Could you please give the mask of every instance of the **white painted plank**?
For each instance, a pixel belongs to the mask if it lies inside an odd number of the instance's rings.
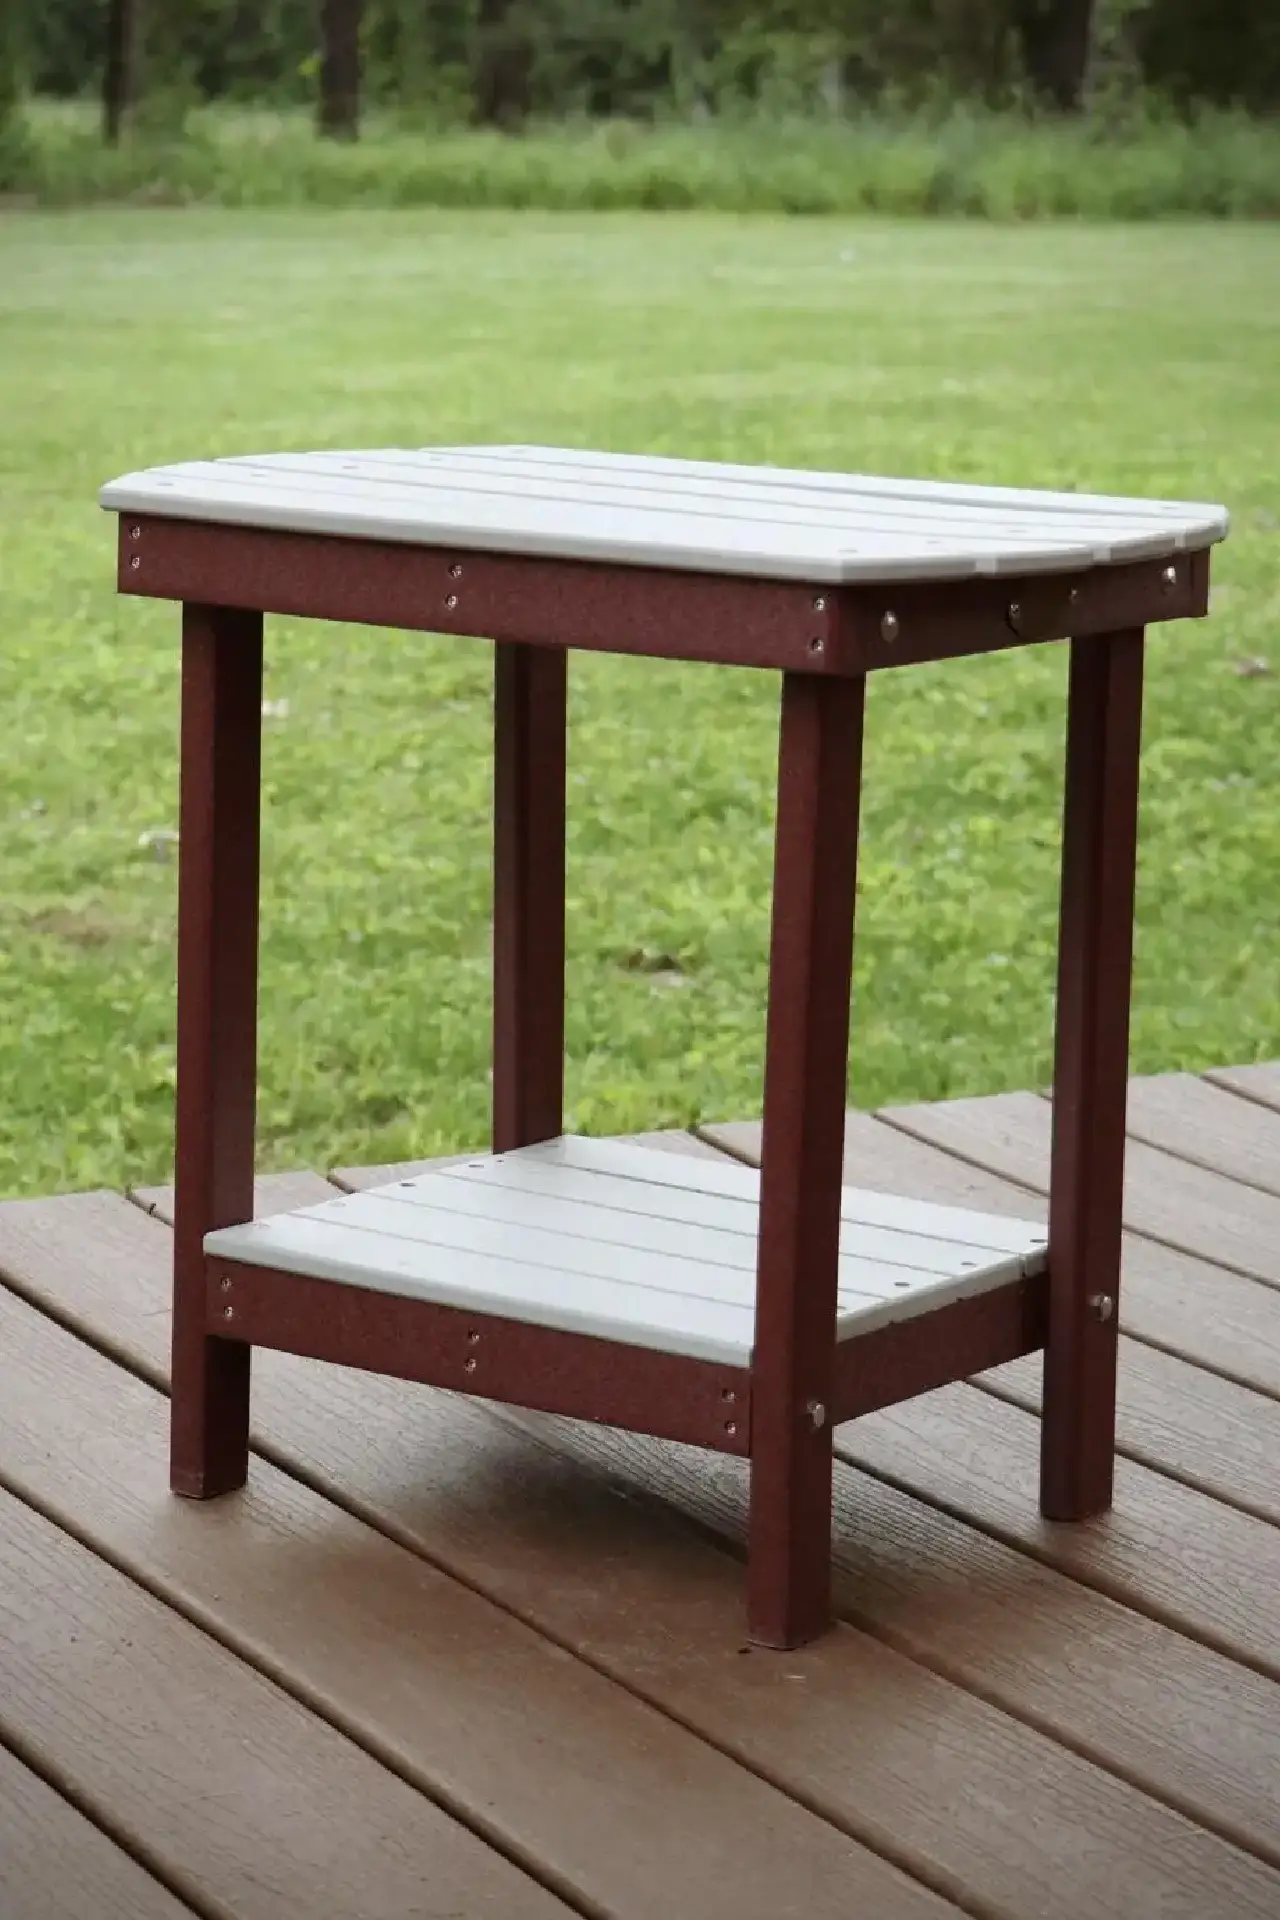
[[[507,1220],[455,1213],[434,1204],[434,1195],[451,1184],[427,1182],[419,1204],[410,1204],[394,1189],[373,1189],[301,1210],[307,1219],[329,1220],[446,1252],[456,1250],[547,1269],[552,1275],[568,1272],[735,1305],[751,1305],[754,1295],[755,1265],[657,1255],[626,1239],[626,1230],[644,1226],[642,1215],[611,1216],[619,1230],[609,1242],[593,1237],[593,1226],[608,1216],[602,1208],[559,1206],[564,1225],[550,1231],[520,1218],[523,1203],[541,1196],[495,1193],[494,1188],[470,1189],[482,1199],[516,1201]],[[894,1293],[933,1281],[940,1282],[995,1265],[997,1279],[1016,1278],[1023,1268],[1015,1255],[996,1262],[972,1257],[973,1249],[948,1249],[929,1267],[848,1254],[840,1259],[838,1289],[842,1306],[891,1299]],[[740,1235],[707,1234],[714,1241],[738,1242]],[[452,1183],[454,1192],[467,1190],[465,1184]]]
[[[548,1270],[482,1256],[418,1246],[377,1233],[345,1228],[336,1220],[314,1220],[301,1211],[218,1231],[206,1237],[206,1251],[211,1255],[432,1302],[735,1365],[745,1365],[752,1345],[754,1316],[750,1305],[734,1306],[570,1273],[552,1274]]]
[[[630,1179],[759,1202],[759,1170],[724,1160],[657,1154],[624,1141],[567,1135],[556,1140],[520,1150],[522,1154],[590,1172],[596,1171]],[[1045,1243],[1044,1225],[847,1186],[842,1189],[841,1219],[885,1227],[999,1251],[1016,1252]],[[495,1156],[506,1161],[515,1156]]]
[[[681,1186],[636,1178],[620,1179],[600,1170],[586,1171],[544,1160],[541,1165],[520,1153],[465,1162],[437,1177],[451,1184],[473,1183],[512,1194],[549,1196],[577,1209],[581,1232],[591,1232],[590,1216],[602,1208],[639,1220],[656,1217],[744,1238],[753,1248],[759,1227],[757,1195],[734,1197],[692,1192]],[[841,1248],[853,1257],[931,1272],[960,1271],[1008,1250],[1020,1255],[1025,1249],[1025,1236],[1004,1236],[1014,1242],[1012,1248],[991,1248],[979,1242],[913,1234],[906,1223],[906,1203],[899,1203],[905,1225],[884,1227],[853,1218],[842,1218]]]
[[[158,510],[176,517],[360,537],[819,581],[920,579],[1081,568],[1208,545],[1226,534],[1226,514],[1218,506],[970,487],[580,453],[560,449],[430,448],[270,455],[185,463],[124,476],[102,489],[102,505],[119,512]]]
[[[728,1173],[737,1192],[700,1190],[681,1180],[647,1179],[645,1174],[697,1164],[630,1145],[568,1139],[468,1162],[208,1236],[205,1248],[215,1255],[633,1344],[738,1365],[749,1364],[754,1328],[755,1178],[751,1170],[709,1164],[718,1179]],[[843,1221],[836,1338],[850,1338],[1009,1282],[1044,1263],[1043,1235],[998,1221],[1009,1246],[983,1249],[972,1241],[909,1231],[920,1210],[891,1196],[858,1194],[856,1203],[887,1208],[904,1227]],[[953,1208],[924,1209],[969,1233],[985,1231],[984,1219]],[[627,1172],[566,1163],[573,1158],[601,1161],[601,1148],[619,1147],[603,1157]],[[641,1244],[656,1220],[661,1223],[662,1249]],[[691,1242],[710,1258],[690,1256]]]

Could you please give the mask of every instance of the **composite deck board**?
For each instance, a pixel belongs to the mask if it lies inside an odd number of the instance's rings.
[[[1258,1516],[1280,1523],[1280,1487],[1273,1464],[1280,1455],[1280,1399],[1269,1396],[1270,1373],[1263,1367],[1258,1392],[1198,1365],[1194,1351],[1174,1356],[1132,1338],[1122,1338],[1117,1438],[1126,1455]],[[1023,1191],[865,1115],[850,1113],[846,1120],[846,1172],[890,1189],[944,1194],[980,1206],[1027,1210]],[[1211,1269],[1196,1292],[1194,1279],[1180,1307],[1190,1335],[1216,1321],[1214,1296],[1221,1280],[1246,1291],[1250,1320],[1239,1336],[1243,1345],[1250,1328],[1273,1327],[1276,1344],[1275,1387],[1280,1394],[1280,1300],[1253,1284]],[[1155,1318],[1165,1292],[1158,1276],[1170,1256],[1128,1236],[1120,1306],[1122,1327],[1132,1324],[1131,1292],[1142,1291],[1142,1309]],[[983,1375],[982,1386],[1038,1412],[1043,1361],[1034,1354]],[[759,1156],[759,1124],[707,1130],[731,1143],[735,1153],[750,1161]],[[1151,1270],[1133,1271],[1146,1255],[1154,1255]]]
[[[1218,1173],[1280,1197],[1280,1114],[1209,1080],[1187,1073],[1135,1079],[1129,1089],[1127,1125],[1129,1136]]]
[[[1280,1396],[1280,1304],[1271,1291],[1221,1267],[1129,1232],[1124,1235],[1120,1315],[1122,1331],[1259,1390]],[[866,1114],[851,1112],[846,1117],[845,1178],[852,1181],[875,1179],[880,1186],[900,1193],[931,1192],[956,1204],[968,1204],[1021,1217],[1044,1217],[1047,1191],[1047,1155],[1030,1166],[1043,1185],[1034,1190]],[[759,1153],[760,1126],[754,1122],[705,1127],[706,1140],[748,1160]]]
[[[7,1920],[193,1920],[192,1910],[169,1893],[151,1874],[47,1782],[0,1745],[0,1914]]]
[[[1280,1110],[1280,1061],[1233,1068],[1213,1069],[1203,1074],[1204,1078],[1259,1104]]]
[[[0,1290],[0,1348],[9,1360],[9,1389],[0,1401],[0,1457],[17,1492],[287,1687],[515,1857],[544,1864],[576,1902],[591,1912],[658,1920],[670,1911],[673,1885],[699,1920],[774,1919],[803,1884],[807,1913],[841,1920],[851,1907],[900,1920],[937,1920],[954,1910],[774,1787],[494,1605],[265,1462],[254,1462],[252,1494],[205,1510],[169,1498],[166,1474],[167,1403],[157,1392],[12,1295]]]
[[[14,1496],[0,1491],[0,1737],[26,1751],[45,1774],[62,1779],[87,1809],[109,1811],[113,1830],[160,1866],[167,1881],[195,1907],[244,1920],[393,1920],[493,1916],[493,1920],[552,1920],[570,1909],[418,1793],[170,1608]]]
[[[257,1363],[259,1438],[366,1516],[505,1604],[660,1706],[971,1906],[1012,1916],[1273,1912],[1280,1882],[1239,1851],[1026,1725],[862,1634],[844,1630],[784,1661],[742,1657],[740,1572],[723,1554],[647,1504],[620,1500],[605,1481],[520,1434],[484,1405],[264,1352]],[[138,1209],[94,1195],[84,1203],[20,1203],[0,1211],[0,1264],[62,1314],[158,1377],[167,1358],[168,1234]],[[1230,1806],[1239,1775],[1247,1834],[1266,1763],[1249,1698],[1204,1669],[1202,1651],[1137,1623],[1150,1720],[1175,1700],[1198,1724],[1192,1755],[1170,1751],[1168,1788],[1207,1786]],[[1062,1581],[1074,1604],[1058,1622],[1061,1686],[1070,1687],[1072,1634],[1091,1644],[1102,1602]],[[1036,1827],[1035,1797],[1044,1792],[1054,1804],[1054,1847],[1046,1849]],[[931,1554],[915,1552],[909,1527],[893,1551],[914,1557],[913,1579],[932,1580]],[[1020,1570],[1030,1565],[950,1523],[959,1540]],[[698,1455],[700,1481],[714,1491],[717,1466]],[[1078,1709],[1088,1719],[1091,1687]]]
[[[1280,1198],[1130,1138],[1126,1151],[1124,1223],[1143,1234],[1280,1290]],[[894,1125],[1029,1186],[1046,1191],[1051,1115],[1050,1103],[1031,1092],[887,1109],[885,1115]]]

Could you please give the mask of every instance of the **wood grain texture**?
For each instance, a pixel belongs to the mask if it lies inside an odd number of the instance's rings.
[[[861,1475],[855,1513],[842,1509],[842,1559],[848,1542],[918,1593],[908,1623],[937,1583],[951,1606],[963,1595],[965,1565],[1004,1571],[1003,1609],[987,1608],[995,1686],[1013,1705],[1007,1714],[861,1633],[843,1630],[786,1659],[741,1654],[739,1568],[653,1503],[656,1493],[741,1542],[746,1483],[683,1451],[539,1422],[539,1444],[482,1405],[343,1371],[323,1376],[297,1359],[262,1354],[258,1386],[259,1441],[381,1528],[416,1548],[805,1799],[827,1817],[985,1913],[1058,1919],[1272,1914],[1280,1882],[1219,1839],[1047,1737],[1056,1719],[1110,1768],[1148,1778],[1158,1793],[1206,1806],[1267,1846],[1278,1815],[1265,1789],[1274,1727],[1272,1692],[1256,1679]],[[122,1201],[93,1196],[62,1203],[17,1203],[0,1210],[0,1265],[50,1302],[160,1378],[167,1358],[165,1230]],[[1051,1633],[1022,1617],[1023,1584],[1046,1581],[1056,1602]],[[940,1619],[916,1638],[930,1664],[946,1657],[948,1623]],[[1046,1844],[1040,1806],[1053,1805],[1052,1844]],[[1091,1658],[1078,1686],[1074,1677],[1084,1648]]]
[[[1280,1396],[1280,1307],[1271,1291],[1225,1269],[1129,1232],[1123,1241],[1122,1330],[1261,1391]],[[870,1116],[853,1112],[846,1115],[845,1180],[870,1179],[869,1168],[876,1167],[881,1187],[908,1195],[935,1194],[940,1198],[1026,1218],[1044,1218],[1048,1131],[1041,1123],[1044,1156],[1000,1154],[1004,1175]],[[706,1137],[747,1160],[759,1152],[758,1122],[705,1128]],[[1038,1189],[1012,1184],[1011,1164],[1042,1183]],[[985,1135],[971,1151],[992,1151]]]
[[[345,1191],[362,1191],[453,1164],[471,1155],[452,1155],[433,1159],[355,1167],[335,1168],[331,1174],[333,1184]],[[717,1149],[699,1140],[694,1134],[675,1130],[663,1130],[629,1136],[632,1144],[669,1152],[692,1153],[711,1158],[719,1157]]]
[[[409,1914],[452,1920],[459,1914],[551,1920],[569,1910],[447,1815],[214,1641],[10,1494],[0,1493],[0,1728],[48,1772],[68,1781],[87,1807],[111,1810],[113,1826],[159,1862],[170,1884],[193,1904],[248,1920],[351,1920],[402,1920]]]
[[[1280,1062],[1269,1062],[1234,1068],[1212,1069],[1202,1076],[1210,1082],[1267,1107],[1280,1110]]]
[[[751,1509],[746,1609],[753,1640],[777,1648],[797,1646],[823,1631],[829,1620],[831,1441],[841,1204],[842,1117],[846,1084],[865,689],[864,679],[825,685],[787,674],[782,685],[764,1079],[764,1107],[751,1383]]]
[[[1050,1519],[1078,1521],[1109,1509],[1113,1497],[1126,1103],[1145,632],[1137,627],[1070,641],[1049,1202],[1049,1325],[1045,1352],[1040,1507]]]
[[[1280,1197],[1280,1113],[1223,1086],[1191,1074],[1170,1074],[1131,1082],[1128,1130],[1133,1138],[1206,1168]]]
[[[1122,1340],[1118,1441],[1127,1458],[1184,1479],[1195,1488],[1269,1519],[1280,1517],[1274,1462],[1280,1452],[1280,1403],[1132,1339]],[[1130,1236],[1124,1253],[1133,1284],[1122,1297],[1122,1314],[1162,1316],[1175,1311],[1193,1359],[1198,1329],[1220,1329],[1220,1282],[1234,1297],[1243,1291],[1248,1317],[1229,1334],[1242,1356],[1253,1341],[1258,1385],[1280,1391],[1280,1313],[1267,1290],[1191,1262]],[[955,1201],[1023,1217],[1036,1211],[1037,1200],[1006,1182],[865,1114],[847,1114],[845,1176],[936,1201]],[[981,1386],[1022,1406],[1039,1409],[1040,1366],[1031,1356],[981,1376]],[[747,1160],[759,1150],[759,1127],[744,1125],[707,1130],[732,1142],[736,1153]],[[1247,1578],[1248,1567],[1233,1566],[1230,1578]],[[1270,1330],[1274,1341],[1274,1360],[1264,1341]]]
[[[0,1912],[6,1920],[191,1920],[191,1912],[103,1832],[5,1748],[0,1745]]]
[[[850,1904],[903,1920],[938,1920],[951,1909],[782,1793],[447,1575],[265,1462],[254,1462],[251,1493],[208,1514],[168,1499],[163,1470],[166,1405],[162,1395],[0,1289],[0,1345],[9,1361],[0,1413],[0,1454],[15,1490],[321,1712],[515,1858],[535,1863],[589,1912],[664,1920],[677,1885],[689,1912],[714,1920],[787,1913],[795,1886],[804,1885],[807,1912],[841,1920]]]
[[[1132,1230],[1275,1287],[1280,1287],[1280,1199],[1131,1139],[1126,1157],[1124,1219]],[[884,1117],[893,1124],[1023,1184],[1044,1190],[1051,1116],[1049,1101],[1028,1092],[887,1109]]]
[[[838,1613],[895,1648],[1175,1806],[1280,1864],[1280,1686],[969,1528],[952,1514],[854,1469],[838,1456],[835,1480],[835,1593]],[[572,1457],[592,1462],[628,1494],[660,1497],[737,1545],[745,1529],[746,1485],[743,1464],[721,1457],[708,1472],[693,1452],[629,1435],[555,1424],[555,1443]],[[1037,1429],[1029,1422],[1029,1484],[1034,1493],[1038,1471]],[[521,1416],[533,1432],[547,1428]],[[1020,1487],[1016,1498],[1035,1511]]]

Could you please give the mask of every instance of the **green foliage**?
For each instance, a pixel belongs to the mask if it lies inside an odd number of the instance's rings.
[[[164,460],[271,448],[492,441],[544,442],[1212,499],[1231,506],[1234,531],[1215,565],[1213,619],[1155,631],[1149,662],[1134,1029],[1134,1064],[1143,1071],[1280,1055],[1280,756],[1280,609],[1273,421],[1280,252],[1268,227],[1041,227],[489,214],[148,212],[136,209],[0,219],[0,710],[6,717],[0,800],[0,1193],[163,1178],[172,1126],[174,866],[164,833],[176,824],[177,619],[172,607],[115,597],[113,533],[94,496],[110,475]],[[264,860],[261,1152],[275,1166],[396,1158],[480,1141],[488,1106],[490,659],[484,644],[281,620],[269,625]],[[777,702],[774,676],[579,654],[571,670],[569,1108],[574,1126],[614,1132],[759,1112]],[[851,1094],[860,1104],[1046,1083],[1049,1063],[1065,659],[1056,647],[877,677],[870,694]]]
[[[511,0],[509,30],[529,48],[534,109],[540,114],[654,115],[701,101],[719,108],[767,105],[771,111],[827,110],[837,101],[921,106],[943,100],[1006,108],[1026,90],[1025,25],[1060,0],[776,0]],[[1263,0],[1098,0],[1094,12],[1094,80],[1106,91],[1156,89],[1187,105],[1203,102],[1269,111],[1280,107],[1280,7]],[[317,0],[148,0],[148,70],[156,88],[208,100],[285,104],[306,102],[314,94]],[[390,106],[465,113],[471,103],[478,0],[364,0],[364,38],[368,96]],[[31,40],[34,82],[40,90],[68,97],[97,91],[106,0],[5,0],[5,15],[25,20]]]
[[[27,116],[32,138],[14,182],[47,206],[97,200],[168,204],[491,207],[565,209],[709,209],[735,212],[953,214],[1008,220],[1053,216],[1144,219],[1189,215],[1267,218],[1280,214],[1280,127],[1223,112],[1192,122],[1128,115],[1105,132],[1096,122],[1032,123],[1021,115],[955,110],[940,116],[767,118],[742,112],[702,124],[581,121],[532,129],[520,140],[465,129],[369,120],[358,148],[314,141],[307,114],[206,108],[188,115],[181,139],[154,128],[114,150],[103,150],[91,112],[47,106]]]

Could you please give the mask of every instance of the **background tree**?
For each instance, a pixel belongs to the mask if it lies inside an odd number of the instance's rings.
[[[103,78],[103,135],[108,144],[116,145],[136,107],[140,88],[143,20],[142,0],[108,0],[106,29],[106,53]]]
[[[1059,113],[1078,113],[1084,105],[1093,37],[1095,0],[1018,0],[1015,10],[1015,23],[1027,79],[1040,101]]]
[[[320,87],[317,120],[318,131],[324,137],[355,140],[359,131],[361,70],[360,41],[362,0],[320,0]]]

